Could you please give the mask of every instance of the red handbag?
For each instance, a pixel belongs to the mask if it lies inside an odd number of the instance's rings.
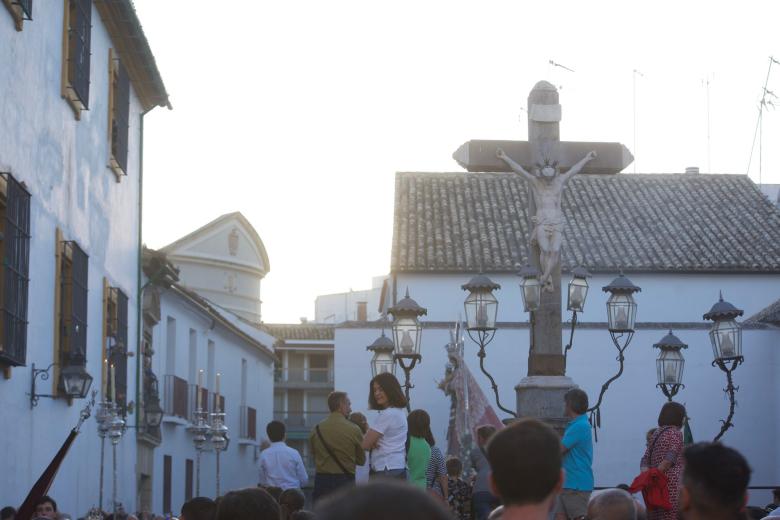
[[[653,511],[659,509],[668,511],[672,509],[672,505],[670,501],[668,486],[668,479],[665,474],[656,468],[651,468],[639,474],[633,481],[629,488],[629,492],[634,493],[641,491],[648,511]]]

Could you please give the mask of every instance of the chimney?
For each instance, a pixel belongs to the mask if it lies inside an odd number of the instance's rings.
[[[685,170],[685,174],[698,174],[701,172],[700,171],[698,166],[694,166],[690,167],[686,167]]]

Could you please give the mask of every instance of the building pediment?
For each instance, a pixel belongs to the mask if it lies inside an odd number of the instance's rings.
[[[217,265],[222,265],[245,270],[264,276],[270,269],[269,259],[263,243],[253,226],[249,222],[240,212],[234,212],[220,217],[167,246],[162,249],[174,263],[189,262]]]

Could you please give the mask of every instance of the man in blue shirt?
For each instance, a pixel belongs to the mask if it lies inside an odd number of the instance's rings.
[[[562,491],[558,498],[556,520],[572,520],[586,515],[589,498],[594,486],[594,480],[592,471],[593,449],[590,424],[585,414],[588,408],[588,396],[583,390],[576,388],[568,391],[564,396],[566,416],[572,419],[565,430],[562,441],[563,467],[565,474],[565,479]]]

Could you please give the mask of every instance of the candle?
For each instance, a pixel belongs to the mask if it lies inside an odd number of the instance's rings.
[[[625,309],[621,307],[618,311],[616,318],[616,330],[628,330],[628,318]]]
[[[105,402],[106,398],[107,388],[109,372],[108,371],[108,359],[104,358],[102,377],[103,375],[103,385],[102,390],[103,394],[103,399]]]
[[[671,363],[664,363],[664,383],[676,383],[677,379],[676,375],[676,367]]]
[[[110,391],[111,401],[116,403],[116,391],[115,372],[115,368],[114,364],[110,364]]]
[[[219,406],[220,398],[220,382],[221,374],[217,372],[216,377],[216,393],[214,407],[217,412],[221,411]]]
[[[731,338],[731,334],[721,334],[721,354],[723,358],[728,358],[735,357],[736,353],[734,343]]]
[[[196,388],[196,408],[199,412],[201,409],[201,392],[203,373],[202,369],[198,371],[198,376]]]
[[[476,317],[476,321],[477,327],[482,328],[487,327],[487,315],[486,304],[483,302],[479,302],[477,308]]]
[[[413,352],[414,347],[414,343],[408,330],[404,330],[402,336],[401,345],[401,351],[405,354],[409,354]]]

